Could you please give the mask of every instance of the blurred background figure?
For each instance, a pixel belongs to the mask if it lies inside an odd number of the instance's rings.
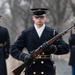
[[[1,26],[2,22],[2,15],[0,15],[0,75],[7,75],[7,69],[6,64],[6,60],[9,56],[9,52],[10,44],[10,39],[9,34],[7,28]]]
[[[70,56],[69,65],[73,66],[72,67],[72,75],[75,75],[75,28],[72,28],[70,35],[69,41],[69,45],[71,50],[70,51]]]

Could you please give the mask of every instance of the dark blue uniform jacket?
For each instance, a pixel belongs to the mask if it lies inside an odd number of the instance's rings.
[[[74,66],[75,66],[75,34],[72,34],[70,37],[69,41],[69,45],[71,50],[70,51],[70,56],[69,65]]]
[[[5,60],[8,58],[9,54],[10,42],[9,34],[7,29],[5,27],[1,27],[0,25],[0,75],[7,75],[6,62]]]
[[[32,27],[31,27],[26,30],[24,30],[17,40],[11,47],[11,51],[10,51],[12,56],[17,59],[20,60],[24,61],[25,53],[22,53],[23,48],[26,47],[29,53],[34,50],[36,49],[45,42],[49,40],[54,37],[54,36],[58,34],[56,31],[54,33],[54,29],[49,28],[51,27],[46,26],[40,38],[39,37],[33,25]],[[25,73],[27,73],[24,75],[43,75],[41,74],[46,75],[54,75],[54,71],[53,64],[51,60],[52,59],[37,59],[32,65],[27,68],[26,69]],[[61,38],[54,43],[53,44],[57,45],[58,50],[54,53],[58,55],[69,53],[67,52],[69,52],[69,48],[67,44],[61,39],[63,38]],[[51,53],[49,52],[42,52],[41,55],[51,55]]]

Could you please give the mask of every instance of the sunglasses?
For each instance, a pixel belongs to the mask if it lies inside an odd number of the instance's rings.
[[[40,18],[44,18],[46,16],[42,15],[34,15],[36,19]]]

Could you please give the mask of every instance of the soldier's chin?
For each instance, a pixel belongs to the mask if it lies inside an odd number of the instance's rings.
[[[38,25],[42,25],[44,24],[40,22],[39,24],[38,22]]]

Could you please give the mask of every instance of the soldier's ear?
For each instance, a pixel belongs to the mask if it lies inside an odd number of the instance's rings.
[[[32,16],[32,20],[36,19],[34,18],[36,17]]]
[[[45,20],[49,17],[47,16],[43,17],[45,18]]]

